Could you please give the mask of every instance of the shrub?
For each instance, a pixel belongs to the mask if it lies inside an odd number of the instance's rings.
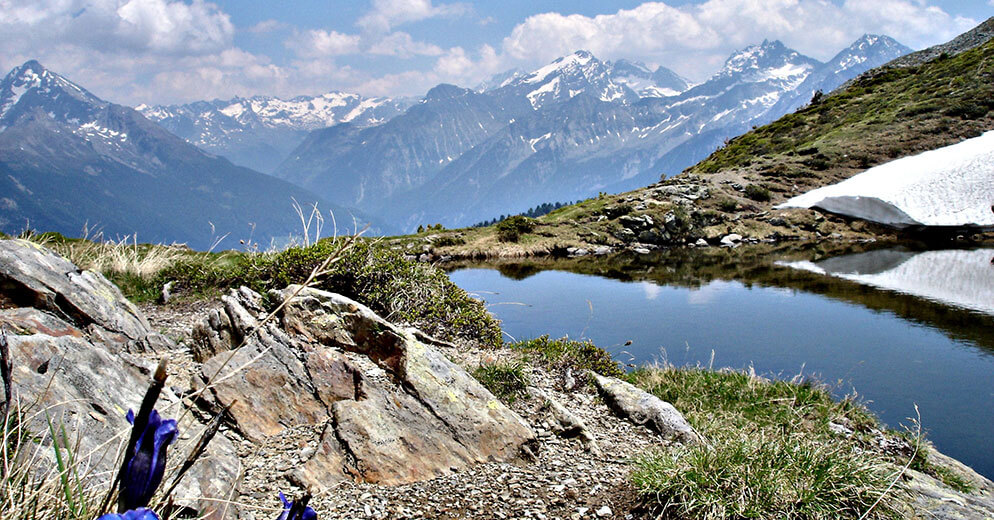
[[[617,362],[611,357],[610,353],[598,347],[588,340],[582,341],[571,340],[567,337],[552,340],[547,334],[536,338],[517,342],[508,345],[511,349],[523,352],[527,355],[534,356],[543,364],[552,368],[571,368],[575,370],[590,370],[605,376],[619,377],[624,373]]]
[[[453,235],[445,235],[437,238],[432,244],[437,247],[445,247],[449,246],[462,245],[466,243],[465,239],[461,237]]]
[[[517,242],[522,234],[528,233],[534,229],[535,225],[534,219],[518,215],[508,218],[496,224],[495,227],[497,234],[498,240],[504,242]]]
[[[356,242],[343,251],[344,239],[322,241],[310,247],[289,249],[275,255],[268,265],[256,266],[258,280],[255,285],[265,288],[281,288],[292,283],[302,283],[316,265],[331,255],[340,255],[340,259],[329,267],[328,273],[317,280],[315,287],[342,294],[368,306],[388,319],[405,321],[443,339],[470,338],[478,340],[485,345],[495,347],[501,344],[500,324],[486,310],[482,302],[472,298],[463,290],[454,284],[442,270],[428,264],[406,261],[400,253],[364,240]]]
[[[756,201],[762,202],[771,201],[771,196],[770,191],[761,185],[751,184],[745,187],[745,195],[749,198]]]
[[[494,395],[508,404],[513,404],[516,399],[526,395],[526,391],[529,381],[524,369],[524,364],[520,362],[495,362],[481,365],[474,370],[473,376]]]
[[[727,213],[734,212],[738,207],[738,203],[734,200],[729,198],[725,198],[718,201],[718,208],[722,211]]]

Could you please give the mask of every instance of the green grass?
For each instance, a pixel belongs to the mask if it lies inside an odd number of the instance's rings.
[[[138,303],[156,301],[165,282],[174,282],[173,292],[181,298],[197,299],[212,298],[243,285],[262,293],[305,281],[314,268],[330,256],[339,257],[313,285],[317,288],[339,293],[366,305],[389,320],[408,323],[442,339],[468,338],[490,347],[499,347],[502,341],[499,323],[486,310],[483,304],[452,283],[444,272],[430,264],[407,261],[400,252],[391,249],[374,240],[325,239],[306,247],[295,247],[277,252],[239,252],[205,253],[163,246],[95,242],[40,235],[37,239],[83,268],[99,271],[120,287],[127,298]]]
[[[707,444],[645,454],[636,460],[631,479],[650,511],[668,518],[797,518],[802,519],[857,518],[870,509],[893,477],[893,467],[885,456],[874,453],[860,444],[859,434],[850,439],[832,434],[828,427],[830,421],[843,423],[860,433],[876,426],[876,420],[861,406],[849,400],[834,401],[825,389],[810,383],[795,384],[779,381],[765,381],[741,372],[664,368],[642,370],[629,375],[632,382],[673,404],[707,440]],[[892,501],[884,500],[871,511],[868,518],[884,518],[896,516]]]
[[[511,349],[523,353],[527,359],[532,359],[549,368],[571,368],[576,371],[591,370],[601,375],[618,377],[624,374],[621,368],[608,352],[598,347],[588,340],[578,341],[567,338],[551,339],[547,334],[536,338],[517,342],[507,345]]]
[[[494,362],[482,364],[473,371],[473,376],[492,393],[507,404],[512,404],[519,398],[527,395],[526,390],[529,383],[524,364],[517,361]]]

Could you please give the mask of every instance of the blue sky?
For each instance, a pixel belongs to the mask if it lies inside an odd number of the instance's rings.
[[[515,0],[466,2],[431,0],[380,0],[358,1],[305,0],[0,0],[0,68],[9,69],[32,57],[109,100],[124,104],[168,103],[259,94],[287,97],[338,90],[389,96],[420,95],[440,81],[471,87],[492,75],[511,68],[532,69],[582,47],[602,59],[628,58],[668,67],[697,82],[716,71],[731,52],[764,39],[776,39],[814,58],[826,60],[864,33],[886,34],[915,49],[942,42],[994,15],[994,0],[668,0],[664,2]]]

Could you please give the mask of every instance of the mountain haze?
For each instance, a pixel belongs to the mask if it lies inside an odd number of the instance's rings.
[[[250,239],[264,243],[301,231],[291,207],[291,197],[305,205],[317,202],[322,209],[336,209],[340,219],[350,212],[334,207],[310,192],[207,153],[173,135],[130,108],[104,101],[33,60],[12,70],[0,83],[0,229],[13,234],[27,227],[78,236],[84,228],[102,231],[108,238],[138,233],[138,240],[156,242],[184,242],[195,248],[209,248],[215,235],[232,234],[222,247],[240,239]]]
[[[359,127],[376,125],[402,113],[413,101],[384,98],[365,98],[356,94],[332,92],[317,96],[301,96],[288,100],[264,96],[197,102],[183,105],[157,106],[141,105],[135,108],[148,118],[191,143],[209,152],[226,157],[234,163],[264,172],[271,172],[306,136],[308,132],[342,123],[350,123]]]
[[[433,221],[454,227],[517,211],[548,201],[584,198],[601,191],[618,192],[650,184],[663,175],[675,174],[706,156],[726,140],[810,100],[808,93],[798,93],[802,87],[813,91],[837,86],[877,63],[897,57],[908,50],[887,38],[863,37],[826,65],[774,41],[765,41],[732,54],[718,72],[704,82],[668,96],[654,95],[669,87],[668,95],[689,84],[664,68],[651,71],[643,65],[628,61],[604,62],[582,50],[527,74],[509,74],[501,83],[475,95],[471,103],[486,107],[487,121],[462,119],[450,126],[446,120],[431,121],[430,126],[421,128],[398,117],[384,126],[405,124],[406,130],[394,133],[392,142],[417,151],[425,145],[409,141],[411,135],[447,135],[465,145],[461,153],[432,156],[434,163],[425,166],[409,161],[403,163],[408,189],[377,190],[380,197],[333,199],[338,203],[355,205],[399,223],[407,230]],[[329,158],[324,170],[311,168],[305,181],[299,175],[301,163],[314,164],[341,146],[343,141],[332,139],[299,148],[275,174],[332,198],[343,181],[357,184],[399,165],[389,160],[375,168],[351,167],[355,164]],[[362,139],[350,141],[349,149],[357,156],[383,156],[374,150],[383,145],[371,132]],[[668,78],[679,83],[663,83],[657,78]]]

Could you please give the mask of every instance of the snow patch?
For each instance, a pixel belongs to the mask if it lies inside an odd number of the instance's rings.
[[[810,191],[780,204],[777,208],[818,208],[895,227],[924,226],[962,226],[994,228],[994,130],[956,144],[889,162],[875,167],[839,183]]]

